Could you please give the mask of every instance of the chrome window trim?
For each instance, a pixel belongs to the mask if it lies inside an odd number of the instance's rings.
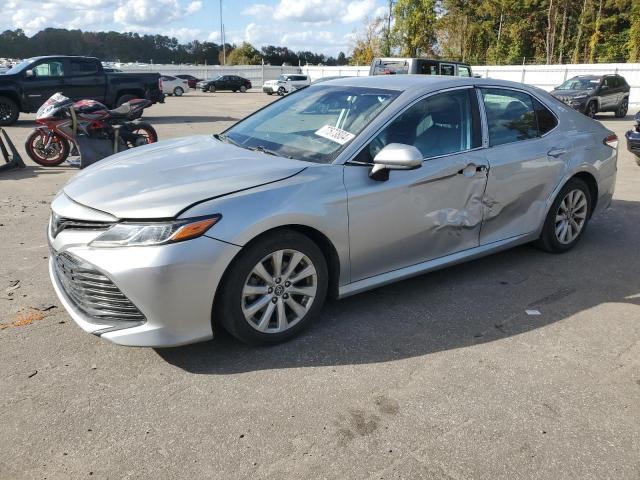
[[[394,117],[390,119],[364,141],[358,147],[354,147],[356,151],[349,158],[343,162],[340,161],[344,151],[339,155],[333,163],[335,165],[343,165],[362,166],[366,164],[358,161],[353,160],[362,150],[366,145],[398,118],[420,101],[435,95],[452,91],[470,89],[474,89],[475,85],[465,85],[463,86],[451,87],[433,91],[415,99],[403,109],[397,113]],[[422,159],[423,163],[428,160],[479,150],[485,148],[482,144],[480,147],[459,151],[436,156],[426,157]],[[481,111],[480,116],[481,130],[483,121]],[[365,163],[369,166],[373,165],[372,163]]]

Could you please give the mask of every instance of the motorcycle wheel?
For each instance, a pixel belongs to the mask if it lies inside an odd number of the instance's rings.
[[[154,143],[158,141],[158,137],[157,133],[152,125],[146,122],[137,122],[132,125],[131,133],[137,137],[135,141],[128,141],[127,144],[129,148],[133,148],[147,144]]]
[[[57,166],[63,163],[68,157],[70,150],[70,146],[67,140],[52,133],[52,141],[49,147],[45,150],[46,136],[36,129],[30,134],[25,143],[25,148],[28,155],[34,162],[42,166]]]

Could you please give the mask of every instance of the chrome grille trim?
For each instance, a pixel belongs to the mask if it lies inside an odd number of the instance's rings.
[[[87,230],[106,230],[115,223],[112,222],[88,221],[68,218],[60,216],[52,212],[50,225],[52,238],[54,238],[62,231],[66,229]]]
[[[108,277],[97,270],[94,266],[67,252],[60,253],[52,251],[53,260],[55,273],[65,293],[76,307],[98,323],[121,322],[132,323],[132,326],[144,323],[146,319],[140,311],[119,289]]]

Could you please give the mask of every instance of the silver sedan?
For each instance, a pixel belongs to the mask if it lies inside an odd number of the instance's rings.
[[[563,253],[578,244],[592,216],[609,206],[615,186],[618,139],[612,132],[535,88],[516,83],[486,79],[412,76],[337,79],[308,87],[267,106],[220,134],[161,142],[118,154],[81,172],[68,183],[53,202],[49,230],[51,279],[58,296],[76,323],[86,331],[122,345],[171,346],[209,339],[220,326],[241,340],[253,344],[275,343],[288,339],[310,324],[328,295],[343,297],[531,241],[548,252]]]

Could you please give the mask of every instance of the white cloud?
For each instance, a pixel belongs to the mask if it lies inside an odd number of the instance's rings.
[[[361,22],[363,20],[376,8],[376,0],[361,0],[359,1],[353,1],[349,3],[346,7],[346,14],[342,18],[342,22],[345,23]]]
[[[261,17],[272,14],[273,7],[265,4],[253,4],[250,5],[242,11],[242,15],[257,16]]]
[[[192,1],[187,7],[185,13],[186,15],[190,15],[197,12],[197,11],[201,10],[202,6],[202,1],[196,0],[198,1]]]

